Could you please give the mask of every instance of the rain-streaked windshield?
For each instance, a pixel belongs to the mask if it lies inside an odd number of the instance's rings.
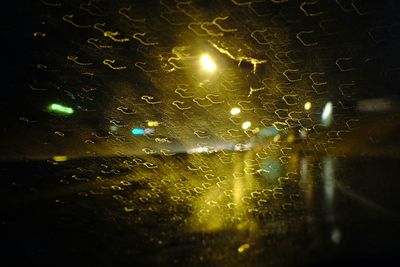
[[[1,100],[0,155],[0,185],[3,199],[1,225],[4,231],[5,265],[142,266],[344,266],[373,263],[379,266],[396,263],[399,232],[398,165],[400,161],[399,130],[400,43],[399,4],[397,0],[219,0],[211,1],[145,0],[39,0],[21,1],[3,10],[2,35],[3,83]]]

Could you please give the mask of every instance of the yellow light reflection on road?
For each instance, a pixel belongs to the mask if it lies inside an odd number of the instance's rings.
[[[289,143],[293,143],[296,139],[295,135],[293,134],[289,134],[287,138],[287,142]]]
[[[212,59],[207,55],[205,54],[201,56],[200,62],[204,70],[206,70],[208,72],[214,72],[216,69],[216,65]]]
[[[53,160],[57,162],[63,162],[68,160],[68,157],[66,156],[53,156]]]

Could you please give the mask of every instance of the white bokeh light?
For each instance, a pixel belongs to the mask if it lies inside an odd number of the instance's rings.
[[[239,114],[241,111],[241,109],[237,107],[235,107],[230,110],[230,114],[234,116]]]
[[[242,127],[244,130],[249,129],[251,126],[251,122],[249,121],[245,121],[244,123],[243,121]]]

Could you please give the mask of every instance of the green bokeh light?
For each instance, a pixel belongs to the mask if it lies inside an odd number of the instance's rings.
[[[72,108],[68,107],[58,104],[52,103],[54,104],[49,105],[48,108],[49,111],[52,112],[63,115],[70,115],[74,113],[74,110]]]

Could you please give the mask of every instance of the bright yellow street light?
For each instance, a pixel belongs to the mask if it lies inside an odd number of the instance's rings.
[[[200,62],[204,70],[205,70],[210,73],[215,71],[216,69],[216,65],[210,56],[203,54],[200,59]]]

